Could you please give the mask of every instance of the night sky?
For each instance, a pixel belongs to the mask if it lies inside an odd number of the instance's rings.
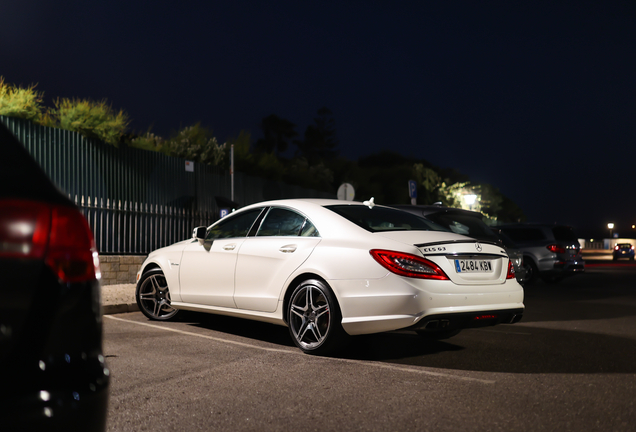
[[[636,222],[636,199],[633,192],[636,169],[636,1],[513,2],[445,1],[190,1],[169,2],[99,1],[2,0],[0,4],[0,73],[8,82],[25,86],[36,82],[48,101],[58,97],[104,99],[130,114],[134,132],[152,131],[161,135],[198,122],[212,129],[220,142],[247,129],[256,141],[261,119],[273,113],[294,123],[300,136],[319,108],[328,107],[334,112],[341,154],[352,160],[386,149],[431,161],[435,166],[455,168],[473,181],[490,183],[521,207],[530,221],[569,223],[582,230],[616,223],[615,232],[631,236],[631,224]]]

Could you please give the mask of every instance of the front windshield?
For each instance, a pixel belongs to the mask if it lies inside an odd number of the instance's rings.
[[[449,230],[433,222],[420,217],[400,210],[384,207],[376,206],[372,208],[362,205],[333,205],[325,207],[370,232],[401,231],[423,230],[430,231],[444,231],[448,232]]]

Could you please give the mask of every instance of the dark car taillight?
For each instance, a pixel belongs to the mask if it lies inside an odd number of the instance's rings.
[[[508,267],[506,279],[513,279],[516,277],[515,272],[514,266],[513,265],[512,260],[509,259],[508,263]]]
[[[403,276],[417,278],[430,279],[445,280],[449,279],[442,269],[432,262],[423,258],[409,254],[400,252],[374,249],[369,252],[376,261],[393,273]]]
[[[85,219],[78,210],[74,207],[22,200],[0,200],[0,257],[43,260],[59,279],[64,282],[80,282],[100,278],[99,262],[91,231]]]
[[[556,244],[552,244],[545,247],[553,253],[565,253],[565,248]]]

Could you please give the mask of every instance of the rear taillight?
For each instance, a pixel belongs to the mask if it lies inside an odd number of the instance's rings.
[[[443,280],[449,279],[447,275],[437,265],[430,261],[417,256],[405,253],[386,250],[376,250],[369,251],[373,258],[384,267],[393,273],[403,276],[415,278]]]
[[[43,260],[59,279],[64,282],[79,282],[100,278],[99,262],[91,231],[84,217],[73,207],[20,200],[0,200],[0,257],[35,259]]]
[[[553,253],[565,253],[565,248],[556,244],[552,244],[545,247]]]
[[[513,279],[517,276],[515,276],[515,271],[514,266],[511,259],[508,262],[508,267],[506,279]]]

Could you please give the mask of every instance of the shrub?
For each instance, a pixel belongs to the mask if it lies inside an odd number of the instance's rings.
[[[22,88],[17,86],[5,83],[4,78],[0,76],[0,115],[22,118],[38,122],[42,114],[42,103],[43,93],[39,92],[35,90],[36,85],[32,85],[26,88]]]
[[[50,110],[50,114],[60,128],[79,132],[88,137],[96,138],[113,145],[118,145],[122,136],[126,131],[129,123],[128,115],[121,110],[117,114],[105,100],[97,102],[84,99],[71,99],[63,98],[55,100],[55,108]]]
[[[187,127],[180,130],[174,137],[169,140],[170,155],[177,157],[191,160],[206,164],[219,166],[225,163],[227,159],[227,148],[226,144],[219,144],[216,137],[212,136],[212,132],[198,124]]]
[[[154,134],[148,131],[146,134],[136,137],[129,141],[128,144],[129,146],[145,150],[161,152],[166,154],[170,154],[170,150],[169,143],[160,136]]]

